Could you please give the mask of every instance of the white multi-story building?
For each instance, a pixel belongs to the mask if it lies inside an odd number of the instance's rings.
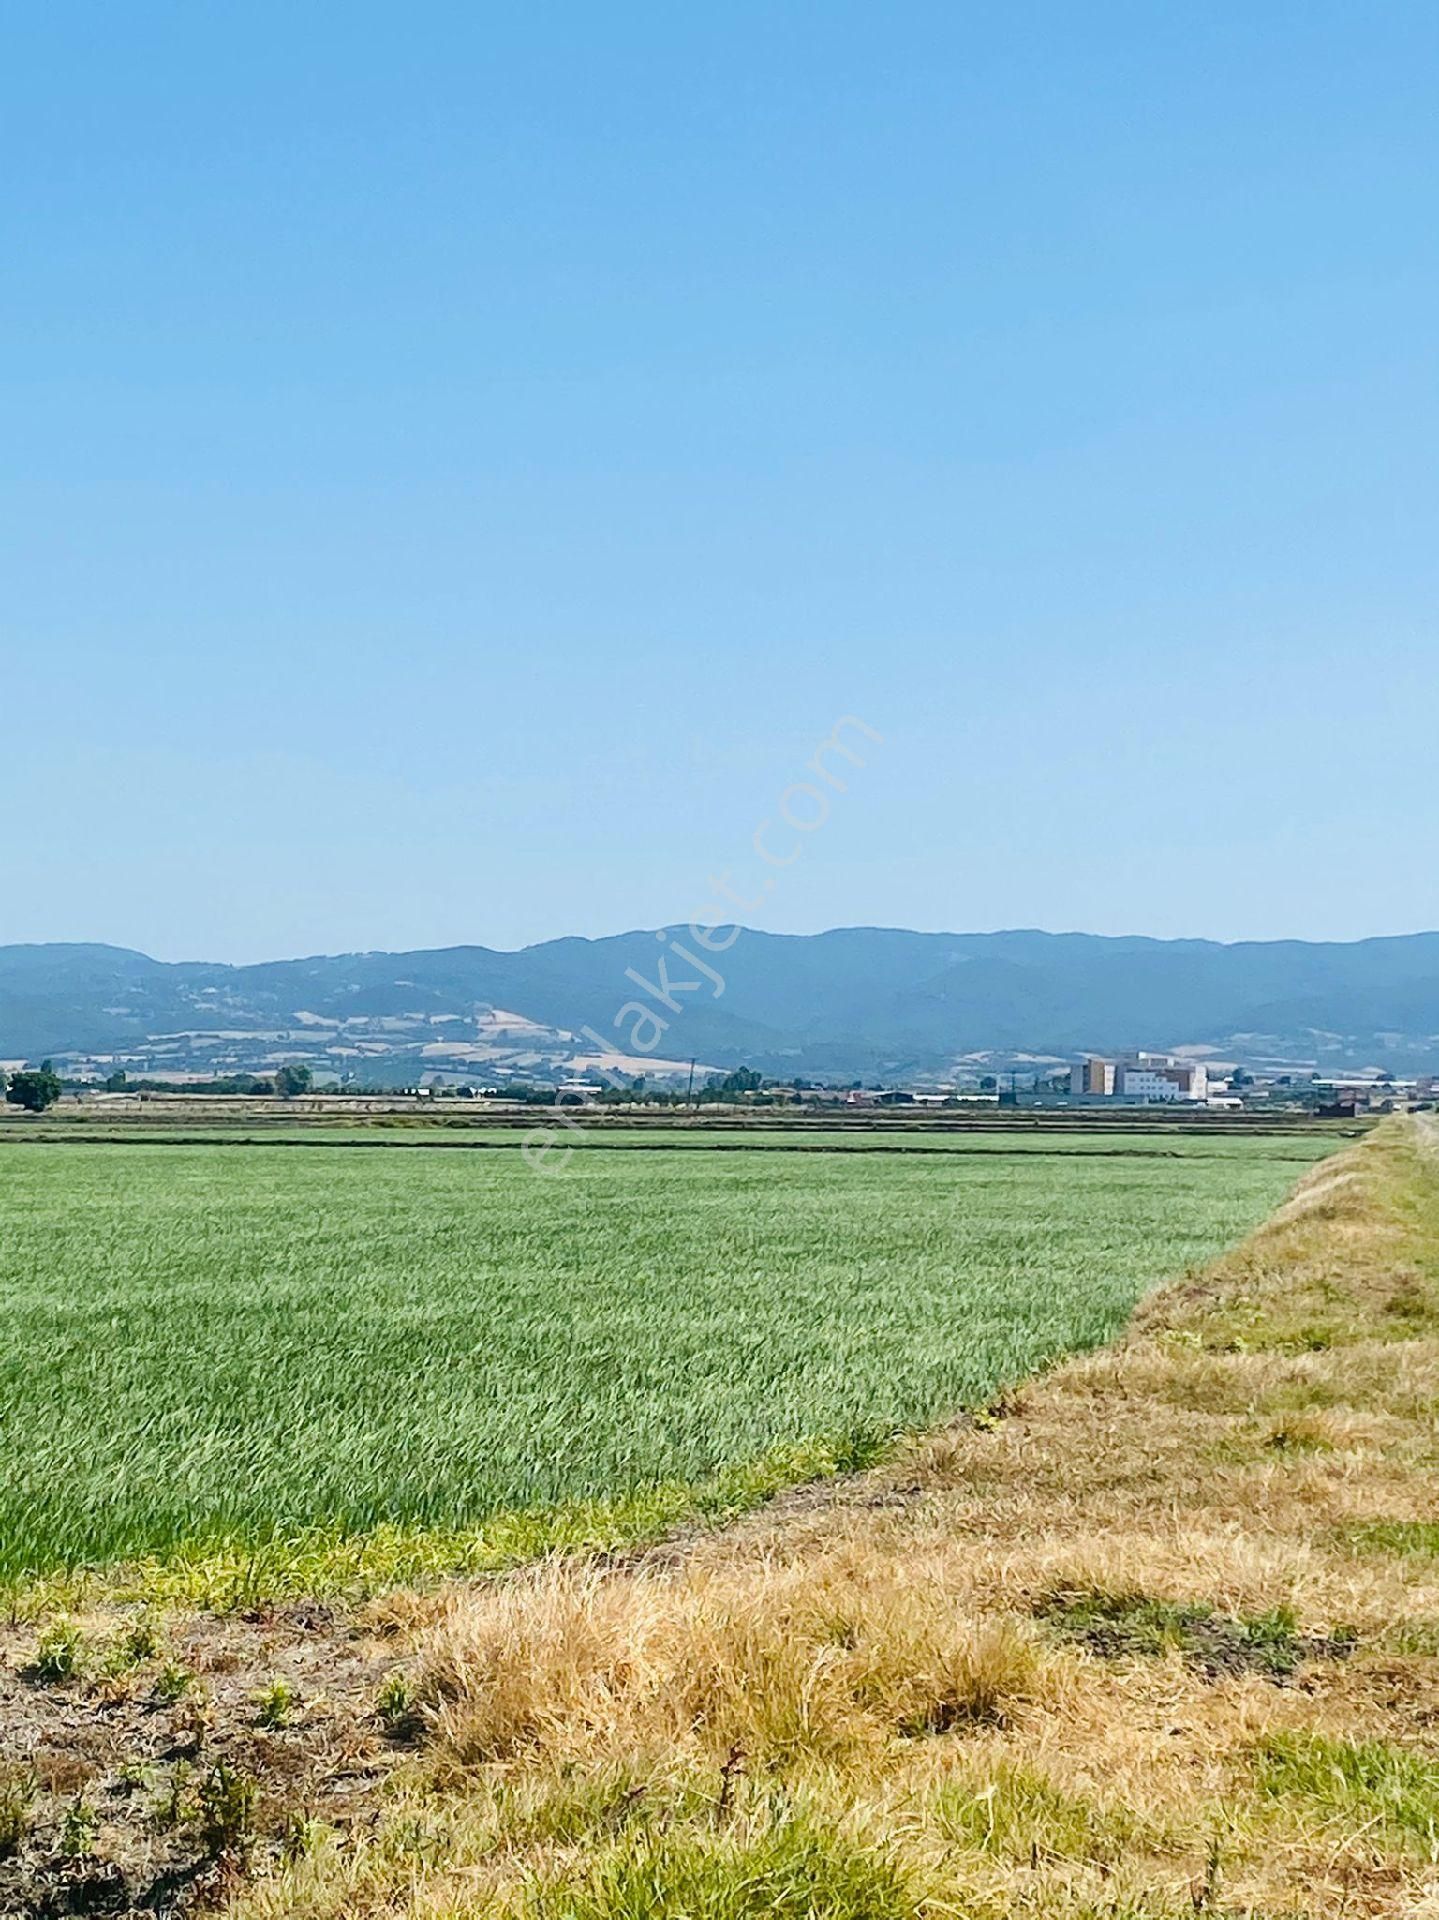
[[[1177,1101],[1183,1097],[1178,1081],[1164,1070],[1147,1067],[1125,1067],[1120,1074],[1119,1091],[1124,1098],[1150,1101]]]
[[[1204,1103],[1208,1095],[1208,1072],[1204,1064],[1179,1061],[1151,1054],[1140,1054],[1133,1063],[1125,1062],[1121,1070],[1119,1091],[1127,1098]]]
[[[1175,1101],[1204,1103],[1208,1096],[1208,1074],[1204,1064],[1178,1061],[1167,1055],[1141,1051],[1116,1062],[1090,1055],[1072,1071],[1071,1094],[1080,1098],[1120,1098],[1139,1101]]]

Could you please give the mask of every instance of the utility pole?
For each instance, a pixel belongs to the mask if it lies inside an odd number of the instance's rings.
[[[689,1064],[689,1075],[687,1091],[687,1103],[692,1109],[693,1105],[693,1091],[695,1064],[696,1059],[692,1058]]]

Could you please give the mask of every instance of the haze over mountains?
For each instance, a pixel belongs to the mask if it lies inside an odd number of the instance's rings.
[[[1224,1058],[1418,1070],[1439,1066],[1439,932],[1344,943],[1170,941],[1028,931],[952,935],[857,927],[808,936],[743,932],[725,952],[705,952],[682,927],[595,939],[565,938],[506,953],[476,946],[396,954],[364,953],[244,965],[157,962],[140,953],[101,945],[0,946],[0,1060],[54,1058],[70,1071],[192,1073],[259,1071],[289,1059],[372,1084],[403,1084],[431,1071],[482,1081],[525,1071],[545,1076],[597,1057],[599,1035],[639,1068],[644,1057],[727,1066],[746,1062],[772,1073],[830,1076],[941,1074],[966,1057],[1068,1056],[1081,1049],[1211,1047]]]

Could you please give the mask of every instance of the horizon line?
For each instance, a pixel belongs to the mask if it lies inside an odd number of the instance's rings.
[[[740,922],[698,922],[705,927],[735,925],[752,938],[792,941],[816,941],[846,934],[892,934],[932,940],[988,940],[1025,936],[1056,940],[1078,939],[1117,944],[1138,943],[1168,947],[1191,946],[1227,949],[1288,946],[1312,948],[1366,946],[1439,937],[1439,928],[1418,928],[1402,933],[1363,935],[1348,939],[1312,939],[1295,936],[1226,940],[1204,935],[1156,935],[1137,932],[1110,934],[1075,928],[1054,930],[1036,926],[1017,926],[988,929],[922,929],[872,923],[847,923],[810,932],[788,932],[752,927]],[[476,941],[407,947],[340,948],[241,961],[199,958],[159,959],[143,949],[101,940],[0,942],[0,954],[90,951],[121,954],[163,967],[206,966],[242,971],[257,967],[352,959],[407,958],[422,955],[477,952],[510,958],[560,944],[575,943],[592,946],[686,928],[691,922],[670,921],[651,926],[634,926],[610,934],[558,934],[512,947],[495,947]]]

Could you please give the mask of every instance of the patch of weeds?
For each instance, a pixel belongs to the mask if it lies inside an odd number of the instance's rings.
[[[1374,1550],[1418,1558],[1439,1559],[1439,1521],[1378,1521],[1360,1524],[1345,1531],[1344,1537],[1351,1545],[1362,1550]]]
[[[81,1795],[77,1795],[66,1811],[59,1839],[59,1851],[65,1857],[75,1859],[85,1857],[92,1853],[98,1826],[98,1816]]]
[[[658,1824],[664,1832],[681,1822],[721,1823],[734,1811],[734,1791],[726,1792],[726,1768],[721,1768],[718,1783],[711,1772],[704,1780],[661,1785],[632,1765],[607,1762],[591,1774],[577,1772],[555,1781],[541,1796],[501,1788],[500,1802],[502,1829],[511,1845],[540,1850],[580,1846],[592,1849],[635,1826]]]
[[[815,1920],[909,1920],[916,1912],[915,1899],[900,1871],[873,1848],[860,1848],[805,1821],[794,1820],[741,1842],[730,1838],[633,1832],[573,1874],[531,1879],[523,1907],[528,1920]]]
[[[154,1620],[147,1618],[140,1618],[132,1623],[121,1637],[120,1645],[127,1659],[133,1664],[137,1665],[154,1658],[160,1653],[162,1644],[160,1631]]]
[[[1403,1326],[1407,1330],[1419,1331],[1431,1327],[1436,1317],[1436,1304],[1432,1293],[1416,1269],[1407,1269],[1400,1274],[1383,1308],[1385,1315]]]
[[[383,1842],[386,1856],[400,1862],[412,1870],[439,1864],[445,1859],[447,1849],[453,1842],[453,1828],[443,1815],[416,1814],[409,1817],[397,1817],[385,1824]]]
[[[278,1677],[270,1685],[255,1696],[257,1724],[272,1731],[282,1729],[289,1724],[298,1703],[298,1695],[294,1687],[282,1677]]]
[[[1013,1417],[1019,1409],[1018,1402],[1007,1396],[1002,1396],[991,1403],[979,1405],[968,1410],[968,1419],[973,1428],[981,1432],[995,1431],[1007,1420]]]
[[[283,1861],[292,1865],[317,1853],[334,1831],[325,1821],[296,1811],[287,1815],[280,1837],[280,1851]]]
[[[1381,1643],[1385,1651],[1403,1655],[1432,1658],[1439,1657],[1439,1619],[1423,1619],[1399,1623],[1383,1636]]]
[[[903,1692],[909,1696],[897,1718],[897,1731],[907,1738],[944,1735],[963,1727],[1007,1727],[1012,1706],[1038,1696],[1044,1689],[1043,1664],[1032,1639],[1019,1633],[1010,1623],[1001,1621],[967,1643],[939,1652],[937,1659],[920,1661]],[[861,1684],[857,1697],[865,1699],[867,1688]]]
[[[19,1851],[29,1830],[36,1783],[31,1776],[15,1774],[0,1783],[0,1860],[13,1858]]]
[[[1341,1323],[1325,1323],[1313,1320],[1295,1321],[1270,1318],[1255,1335],[1233,1351],[1255,1354],[1271,1354],[1290,1357],[1327,1352],[1353,1344],[1362,1337],[1352,1326]]]
[[[252,1778],[221,1761],[213,1766],[196,1786],[194,1800],[194,1820],[202,1846],[213,1857],[244,1854],[252,1836],[256,1784]]]
[[[1433,1854],[1439,1834],[1439,1760],[1388,1742],[1353,1743],[1313,1733],[1278,1734],[1263,1743],[1254,1753],[1258,1789],[1271,1799],[1300,1803],[1308,1815],[1316,1813],[1338,1828],[1359,1830],[1421,1849],[1427,1857]]]
[[[1045,1693],[1045,1666],[1031,1634],[1022,1634],[1010,1620],[996,1620],[983,1630],[952,1645],[913,1649],[913,1655],[900,1655],[898,1668],[887,1673],[884,1665],[856,1681],[855,1699],[892,1715],[895,1731],[909,1741],[977,1726],[1008,1726],[1012,1708]],[[803,1742],[803,1719],[796,1736]]]
[[[165,1831],[173,1831],[185,1823],[191,1811],[189,1791],[190,1769],[183,1762],[174,1767],[167,1787],[157,1798],[151,1809],[151,1819],[156,1826]]]
[[[1324,1413],[1340,1413],[1352,1409],[1355,1403],[1353,1382],[1346,1378],[1331,1379],[1299,1378],[1275,1388],[1265,1396],[1265,1406],[1287,1423],[1294,1416],[1315,1416],[1321,1421],[1320,1429],[1326,1437],[1331,1437],[1336,1428],[1323,1423]]]
[[[1231,1303],[1205,1327],[1205,1347],[1220,1353],[1298,1355],[1341,1349],[1373,1335],[1368,1322],[1357,1323],[1350,1289],[1314,1275],[1299,1292],[1283,1300],[1268,1292],[1260,1299]]]
[[[26,1670],[27,1677],[43,1684],[61,1684],[77,1677],[83,1663],[86,1647],[84,1636],[75,1623],[62,1619],[54,1622],[40,1633],[32,1660]]]
[[[1334,1428],[1320,1414],[1297,1412],[1275,1421],[1264,1436],[1263,1445],[1268,1451],[1283,1453],[1325,1452],[1335,1450]]]
[[[1220,1835],[1216,1832],[1210,1836],[1202,1878],[1192,1884],[1190,1902],[1192,1910],[1196,1913],[1212,1911],[1220,1890],[1223,1850]]]
[[[957,1781],[942,1787],[932,1806],[940,1832],[952,1844],[1011,1860],[1070,1859],[1107,1864],[1120,1856],[1132,1839],[1133,1822],[1123,1815],[1107,1813],[1084,1799],[1064,1793],[1042,1774],[1022,1766],[1001,1763],[983,1785]]]
[[[160,1652],[161,1642],[159,1630],[151,1620],[141,1619],[132,1623],[107,1647],[102,1664],[105,1674],[115,1677],[124,1676],[155,1657]]]
[[[398,1669],[386,1676],[375,1695],[375,1712],[387,1734],[394,1740],[417,1740],[423,1729],[423,1717],[415,1699],[411,1684],[407,1676]]]
[[[155,1770],[152,1764],[141,1760],[131,1759],[122,1763],[117,1770],[112,1791],[118,1796],[127,1797],[132,1794],[152,1790],[155,1779]]]
[[[205,1689],[191,1684],[183,1711],[176,1717],[176,1735],[187,1744],[191,1756],[198,1757],[204,1747],[213,1727],[215,1718],[211,1701]]]
[[[157,1671],[152,1684],[150,1698],[158,1706],[174,1705],[184,1697],[191,1687],[193,1677],[189,1670],[175,1660],[168,1660]]]
[[[1172,1603],[1141,1594],[1094,1591],[1058,1591],[1041,1604],[1039,1615],[1056,1631],[1104,1658],[1157,1657],[1176,1651],[1194,1668],[1212,1680],[1252,1672],[1282,1683],[1306,1660],[1348,1657],[1357,1642],[1351,1631],[1320,1635],[1301,1635],[1293,1612],[1283,1606],[1255,1616],[1226,1616],[1204,1603]]]

